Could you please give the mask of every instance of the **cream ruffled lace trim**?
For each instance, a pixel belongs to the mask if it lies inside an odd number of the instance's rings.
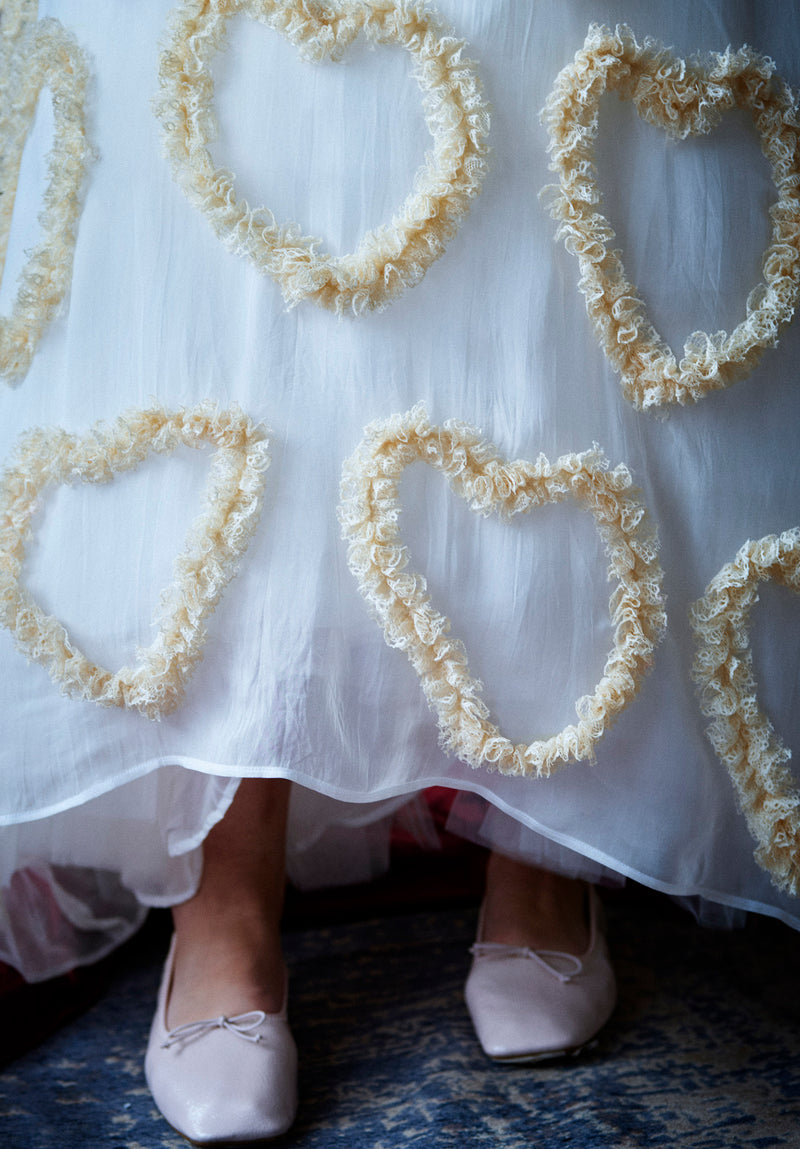
[[[0,12],[0,67],[4,63],[7,57],[14,51],[19,36],[23,34],[30,26],[36,22],[38,11],[38,0],[4,0]]]
[[[656,542],[643,505],[635,498],[628,469],[621,465],[610,471],[600,450],[563,456],[553,465],[541,454],[535,462],[502,460],[474,429],[452,420],[440,427],[430,426],[424,406],[367,427],[362,442],[343,468],[340,518],[348,546],[348,562],[368,606],[383,628],[387,644],[405,651],[422,681],[423,690],[438,719],[443,746],[473,766],[486,765],[508,774],[547,776],[561,763],[592,758],[597,741],[637,691],[666,623]],[[579,722],[544,740],[515,745],[493,724],[481,695],[481,684],[471,677],[463,643],[449,636],[450,622],[433,607],[423,576],[407,570],[409,553],[399,540],[398,484],[405,466],[420,460],[443,472],[451,486],[477,513],[509,516],[571,496],[592,513],[610,558],[610,573],[619,583],[609,602],[616,639],[595,692],[577,702]]]
[[[48,158],[49,177],[40,218],[42,234],[20,274],[16,299],[10,317],[0,317],[0,373],[9,381],[21,379],[27,371],[44,330],[65,297],[70,284],[76,234],[81,208],[80,194],[91,153],[85,133],[85,99],[89,75],[85,55],[74,38],[56,19],[45,19],[30,31],[12,35],[21,22],[10,20],[0,83],[0,273],[5,261],[22,152],[41,89],[48,86],[52,94],[55,126],[53,145]]]
[[[463,56],[465,44],[446,30],[423,4],[398,0],[340,0],[322,5],[302,0],[186,0],[174,16],[170,39],[160,61],[161,95],[156,108],[164,129],[165,149],[176,179],[192,203],[206,215],[214,230],[232,252],[247,256],[260,271],[276,279],[290,307],[306,299],[339,313],[382,309],[406,288],[417,284],[439,256],[481,187],[485,173],[489,114],[473,64]],[[242,11],[286,36],[307,60],[339,59],[361,30],[372,44],[398,43],[413,56],[415,74],[423,94],[425,117],[435,145],[416,175],[412,191],[390,224],[365,234],[354,253],[336,259],[319,251],[320,240],[302,235],[297,225],[278,224],[268,208],[253,208],[238,198],[231,173],[215,167],[209,150],[218,130],[213,106],[214,86],[208,62],[225,44],[228,18]]]
[[[194,408],[171,413],[159,408],[129,411],[109,426],[100,423],[83,439],[59,429],[36,429],[22,436],[14,462],[5,472],[0,483],[0,621],[11,630],[20,649],[32,660],[43,664],[64,693],[106,705],[134,707],[151,719],[160,719],[181,703],[187,682],[202,657],[206,619],[211,615],[249,542],[259,518],[269,457],[264,429],[257,427],[237,408],[221,411],[209,402]],[[169,453],[181,445],[200,448],[207,444],[215,445],[203,508],[190,530],[184,551],[176,558],[174,583],[163,593],[156,621],[160,630],[151,646],[137,652],[138,663],[113,673],[93,663],[73,644],[62,623],[42,610],[21,582],[26,546],[32,534],[32,517],[47,487],[75,480],[98,483],[109,482],[117,472],[134,469],[150,452]]]
[[[550,134],[551,169],[559,173],[560,185],[544,190],[552,194],[551,213],[559,223],[557,235],[579,259],[580,285],[601,347],[621,377],[624,394],[638,407],[694,401],[745,376],[755,367],[764,349],[776,343],[779,329],[793,317],[800,285],[800,146],[796,96],[774,73],[774,63],[747,48],[711,55],[707,62],[684,62],[648,38],[639,45],[628,27],[618,27],[615,33],[594,24],[574,61],[560,72],[541,117]],[[749,109],[779,194],[770,211],[773,238],[762,259],[763,280],[747,298],[746,318],[729,334],[696,332],[688,337],[680,363],[652,326],[634,285],[628,280],[619,251],[606,248],[616,234],[599,209],[603,198],[598,187],[594,148],[601,95],[611,91],[633,102],[640,115],[678,139],[709,132],[728,108]]]
[[[770,873],[774,884],[794,895],[800,894],[800,792],[787,765],[791,752],[784,746],[758,704],[748,633],[749,613],[757,599],[759,582],[771,579],[800,593],[800,529],[796,528],[777,536],[768,536],[756,542],[747,541],[733,561],[722,568],[709,585],[704,596],[692,607],[691,618],[697,645],[693,676],[701,687],[702,712],[712,720],[707,731],[711,743],[730,774],[749,829],[758,844],[755,860]]]

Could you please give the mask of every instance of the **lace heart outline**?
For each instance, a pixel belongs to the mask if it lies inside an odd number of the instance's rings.
[[[747,48],[711,55],[707,61],[678,59],[652,39],[639,44],[626,25],[613,31],[592,24],[583,47],[558,76],[541,116],[550,136],[551,169],[559,175],[559,184],[542,191],[558,224],[557,235],[579,260],[579,287],[586,299],[587,311],[602,350],[621,377],[623,393],[638,408],[697,401],[711,391],[726,387],[753,371],[765,348],[776,345],[779,329],[792,319],[800,290],[800,121],[796,96],[774,72],[774,63]],[[644,303],[627,276],[620,252],[608,248],[616,233],[601,212],[602,196],[597,183],[595,148],[601,95],[613,91],[632,102],[641,116],[677,139],[710,132],[727,109],[749,110],[779,195],[771,208],[772,236],[762,260],[762,280],[747,297],[746,318],[731,332],[690,334],[680,363],[649,321]]]
[[[800,790],[786,764],[792,756],[759,706],[748,631],[750,610],[758,598],[759,583],[770,579],[800,594],[800,527],[743,544],[732,562],[723,566],[691,609],[690,616],[696,643],[693,675],[700,688],[700,702],[703,715],[711,720],[706,734],[732,780],[742,814],[757,845],[754,858],[770,874],[773,885],[794,895],[800,894]]]
[[[172,413],[160,408],[128,411],[110,425],[98,424],[82,439],[59,428],[40,428],[27,432],[18,442],[15,459],[0,478],[0,622],[12,632],[17,646],[30,660],[42,664],[65,694],[111,706],[134,708],[153,721],[175,710],[183,699],[187,683],[202,656],[206,633],[204,625],[238,566],[260,518],[268,459],[266,432],[235,407],[222,411],[210,402]],[[89,660],[73,643],[63,625],[39,606],[22,582],[26,547],[32,535],[32,518],[47,488],[77,479],[92,483],[107,483],[119,472],[135,469],[151,452],[169,454],[181,445],[197,448],[215,445],[202,509],[189,530],[184,550],[175,560],[173,584],[163,592],[157,616],[158,632],[151,646],[137,652],[138,663],[113,673]]]
[[[383,628],[386,643],[405,652],[420,678],[427,701],[437,717],[443,747],[474,767],[485,765],[506,774],[546,777],[560,764],[592,758],[599,738],[637,692],[666,624],[657,538],[643,504],[635,497],[629,472],[622,464],[611,471],[600,449],[560,457],[553,465],[542,454],[534,461],[503,461],[475,429],[455,421],[432,427],[422,405],[408,412],[368,426],[361,444],[343,466],[339,516],[348,546],[348,565],[371,612]],[[409,553],[399,539],[399,481],[406,465],[422,460],[445,475],[451,488],[479,514],[515,515],[546,503],[572,498],[592,513],[610,559],[609,574],[619,581],[609,603],[615,638],[595,692],[577,701],[578,721],[550,738],[514,745],[491,720],[479,683],[470,676],[464,644],[449,635],[450,621],[433,607],[423,575],[408,571]]]
[[[258,270],[276,280],[290,308],[306,299],[340,314],[381,310],[406,288],[416,285],[443,250],[481,188],[485,174],[489,112],[473,63],[464,56],[465,44],[444,27],[424,4],[394,0],[339,0],[324,4],[300,0],[211,0],[201,7],[186,0],[173,16],[169,40],[160,59],[160,95],[155,109],[163,127],[164,147],[175,178],[191,202],[206,216],[216,234],[231,251],[246,256]],[[245,13],[285,36],[310,62],[339,58],[360,32],[374,45],[397,43],[411,54],[433,146],[415,177],[412,190],[391,222],[365,234],[353,253],[336,258],[318,251],[321,241],[303,234],[295,224],[278,224],[271,212],[238,199],[232,174],[214,166],[209,149],[217,130],[209,62],[226,44],[226,22],[236,13]]]
[[[8,67],[3,69],[4,82],[0,87],[0,202],[0,278],[5,262],[22,151],[42,88],[51,89],[54,115],[54,139],[48,158],[49,179],[40,216],[41,237],[29,255],[19,277],[16,298],[9,317],[0,317],[0,372],[9,383],[21,380],[28,370],[43,333],[67,294],[71,280],[75,241],[81,209],[81,193],[92,152],[85,132],[85,106],[89,72],[86,56],[76,39],[55,18],[44,19],[27,32],[23,30],[6,49]]]

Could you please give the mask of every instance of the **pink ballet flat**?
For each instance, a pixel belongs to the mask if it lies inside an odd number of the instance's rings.
[[[167,1006],[172,982],[174,947],[173,937],[162,978],[145,1061],[145,1075],[154,1100],[168,1123],[192,1144],[200,1146],[251,1144],[270,1139],[286,1132],[294,1120],[297,1104],[297,1052],[287,1021],[286,994],[281,1012],[272,1015],[260,1010],[190,1023],[166,1030]]]
[[[511,1063],[526,1063],[576,1054],[588,1045],[611,1016],[616,1002],[616,985],[604,936],[599,924],[600,902],[594,889],[589,890],[590,941],[587,950],[579,956],[558,952],[482,942],[480,926],[477,943],[472,947],[473,962],[465,987],[465,998],[477,1036],[485,1053],[494,1060]]]

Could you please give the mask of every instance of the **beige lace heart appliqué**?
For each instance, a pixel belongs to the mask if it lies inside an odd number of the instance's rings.
[[[747,375],[757,364],[764,349],[776,344],[780,328],[792,319],[800,290],[800,126],[795,95],[774,73],[774,63],[746,48],[711,56],[706,63],[680,60],[650,39],[639,45],[627,26],[613,31],[593,25],[574,61],[560,72],[541,117],[550,134],[551,169],[558,173],[560,184],[544,191],[552,195],[550,212],[558,222],[558,235],[579,260],[579,286],[586,298],[587,310],[604,353],[621,376],[624,394],[639,408],[694,401]],[[763,280],[747,297],[746,317],[730,334],[697,332],[688,337],[680,363],[650,323],[644,305],[627,276],[619,252],[607,247],[616,234],[602,213],[594,151],[601,95],[612,91],[633,102],[640,116],[679,139],[711,131],[726,110],[737,108],[749,110],[779,195],[771,209],[772,237],[762,261]]]
[[[464,44],[443,27],[424,4],[394,0],[337,0],[323,4],[300,0],[209,0],[207,4],[185,3],[177,9],[160,66],[161,93],[156,110],[163,127],[165,148],[178,183],[230,250],[248,257],[260,271],[276,279],[290,307],[306,299],[340,314],[382,309],[406,288],[417,284],[438,257],[479,191],[485,176],[489,114],[473,64],[464,56]],[[296,225],[278,224],[267,208],[252,208],[237,196],[232,174],[214,167],[209,148],[217,130],[213,106],[214,86],[208,63],[225,46],[227,21],[242,12],[283,34],[310,62],[340,58],[360,32],[374,45],[399,44],[411,54],[433,147],[416,175],[412,190],[390,223],[365,234],[354,252],[337,259],[320,251],[321,241],[302,234]]]
[[[5,46],[4,81],[0,90],[0,276],[4,265],[11,225],[19,167],[26,138],[42,88],[51,89],[54,115],[54,142],[48,158],[49,177],[40,218],[42,236],[29,255],[20,275],[16,298],[10,316],[0,318],[0,372],[9,382],[21,379],[27,371],[44,330],[65,298],[71,279],[74,247],[81,206],[80,194],[91,153],[85,132],[85,99],[89,75],[84,53],[72,35],[55,19],[43,20]]]
[[[21,438],[15,460],[0,480],[0,620],[13,634],[17,645],[30,659],[43,665],[64,693],[105,705],[135,708],[152,720],[172,712],[182,701],[187,683],[202,656],[206,622],[236,568],[258,523],[268,462],[266,434],[236,408],[220,411],[210,403],[172,413],[159,408],[129,411],[110,426],[99,424],[83,439],[59,429],[36,429]],[[76,479],[94,483],[110,482],[117,472],[135,469],[151,452],[170,453],[181,445],[192,447],[216,446],[205,494],[205,505],[192,525],[185,548],[175,561],[173,583],[161,597],[156,638],[148,648],[137,651],[138,663],[114,673],[92,662],[74,645],[62,623],[41,608],[22,583],[26,546],[32,534],[32,518],[46,488]]]
[[[758,845],[755,856],[759,864],[770,873],[774,884],[794,895],[800,894],[800,792],[786,764],[791,756],[759,706],[748,633],[750,610],[757,600],[759,583],[770,579],[800,594],[800,529],[795,529],[743,545],[732,562],[720,569],[690,613],[696,640],[694,676],[701,688],[701,708],[711,721],[706,734],[729,772],[746,822]]]
[[[633,495],[630,474],[623,465],[611,470],[598,450],[564,456],[553,465],[541,454],[535,461],[503,461],[475,430],[456,422],[432,427],[422,406],[369,426],[357,451],[344,463],[340,518],[348,546],[348,563],[370,610],[382,626],[387,643],[405,651],[421,679],[427,699],[438,719],[443,745],[472,766],[486,765],[507,774],[547,776],[561,763],[592,758],[597,741],[637,691],[665,625],[656,539],[643,506]],[[619,582],[609,603],[616,638],[595,692],[577,702],[578,722],[545,739],[515,746],[491,720],[478,683],[470,675],[465,647],[449,634],[449,621],[433,607],[422,576],[407,569],[409,554],[399,539],[398,483],[406,465],[421,460],[443,473],[451,486],[477,513],[509,516],[570,497],[592,513],[609,555],[611,575]]]

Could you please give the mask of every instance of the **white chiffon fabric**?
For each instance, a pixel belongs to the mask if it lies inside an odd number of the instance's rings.
[[[800,906],[760,868],[730,780],[708,742],[693,680],[689,607],[744,542],[800,523],[798,323],[792,324],[747,380],[666,414],[634,410],[595,340],[577,284],[577,267],[537,195],[552,180],[539,113],[558,73],[581,47],[590,23],[625,23],[686,55],[750,43],[795,87],[800,83],[800,26],[793,4],[635,0],[438,0],[437,11],[468,44],[492,109],[490,169],[482,195],[426,278],[382,312],[340,319],[307,303],[287,312],[277,285],[225,248],[171,178],[153,108],[170,1],[39,0],[39,16],[57,16],[85,49],[92,73],[87,124],[96,155],[87,180],[68,303],[46,332],[24,382],[0,392],[0,463],[9,463],[19,434],[33,426],[59,426],[78,434],[131,408],[235,404],[271,429],[265,503],[258,529],[208,626],[205,654],[177,711],[161,720],[69,698],[0,631],[0,955],[35,980],[103,954],[137,926],[146,907],[189,897],[199,880],[202,838],[225,812],[242,777],[284,777],[294,781],[289,837],[289,874],[302,886],[366,877],[385,864],[390,819],[399,810],[425,834],[420,792],[432,784],[460,790],[451,821],[456,830],[518,856],[594,878],[628,876],[680,897],[770,914],[800,929]],[[337,515],[341,469],[369,422],[407,411],[420,401],[434,424],[457,418],[475,426],[508,458],[556,457],[600,445],[612,464],[627,463],[659,533],[669,625],[644,686],[599,743],[596,763],[569,763],[548,779],[515,778],[469,767],[444,753],[414,670],[369,615],[348,566]],[[547,737],[575,719],[575,702],[594,688],[612,643],[606,556],[591,516],[573,504],[547,506],[509,523],[475,516],[431,469],[416,464],[403,478],[403,538],[439,609],[450,618],[503,732],[516,741]],[[241,14],[230,21],[230,45],[214,62],[219,133],[213,159],[234,173],[240,194],[343,254],[404,200],[430,140],[406,53],[356,42],[341,63],[308,64],[285,39]],[[711,137],[675,144],[615,97],[605,97],[598,143],[599,183],[628,268],[664,338],[679,350],[689,332],[734,327],[759,276],[774,188],[749,119],[730,113]],[[43,500],[25,570],[26,585],[90,657],[115,670],[152,639],[152,615],[201,496],[210,450],[151,457],[109,484],[60,486]],[[751,633],[761,703],[788,746],[800,746],[800,657],[793,595],[766,585]],[[52,111],[44,93],[24,151],[0,304],[7,314],[46,185]]]

